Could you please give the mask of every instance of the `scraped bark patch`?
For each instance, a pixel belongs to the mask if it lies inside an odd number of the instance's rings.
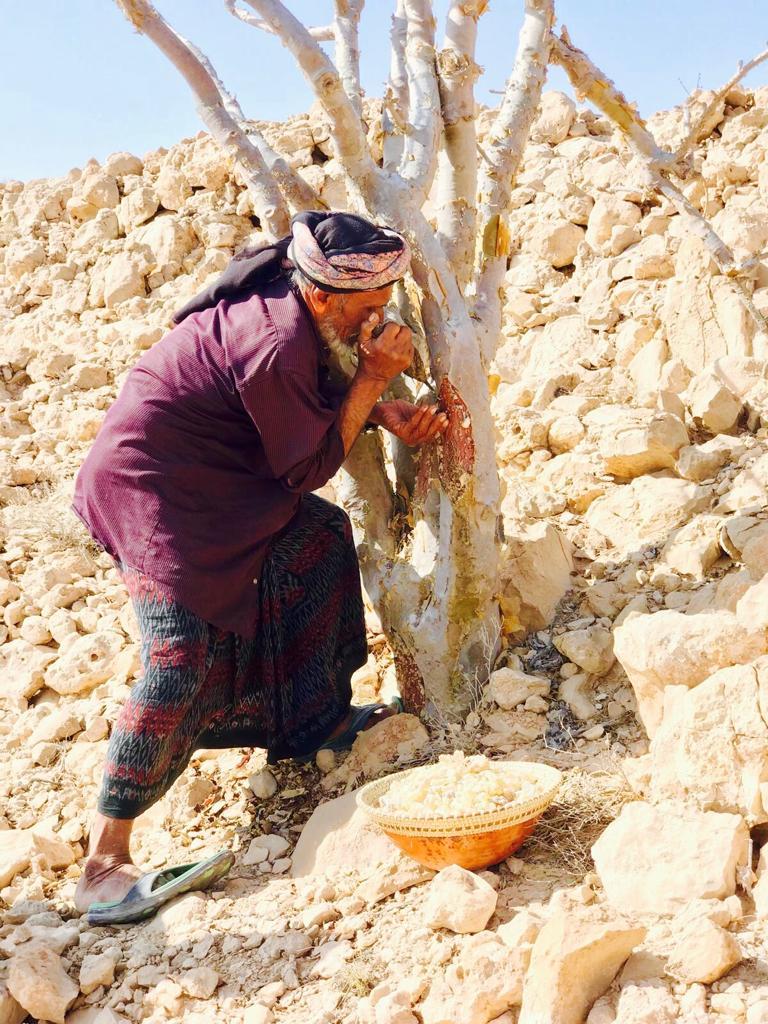
[[[475,461],[475,445],[472,433],[471,417],[467,406],[459,393],[446,375],[440,383],[439,395],[441,407],[448,416],[449,426],[443,437],[440,454],[439,472],[441,483],[452,498],[458,497],[464,492],[468,480],[473,472]]]

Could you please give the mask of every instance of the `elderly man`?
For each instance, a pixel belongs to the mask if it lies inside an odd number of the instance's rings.
[[[312,494],[333,476],[367,423],[382,424],[409,444],[428,443],[446,428],[447,420],[437,407],[378,401],[392,379],[409,366],[412,358],[411,331],[392,322],[379,329],[395,282],[404,276],[409,262],[408,246],[400,234],[348,213],[304,213],[293,219],[291,237],[234,261],[216,285],[176,315],[177,326],[139,361],[128,377],[78,475],[73,507],[95,538],[115,559],[132,599],[140,627],[143,670],[112,731],[88,858],[76,895],[76,904],[94,924],[139,920],[177,893],[210,885],[232,867],[230,852],[199,863],[144,875],[131,861],[129,843],[133,820],[165,794],[199,747],[264,747],[271,763],[283,758],[310,756],[323,745],[341,750],[388,709],[380,705],[351,708],[351,675],[367,658],[359,569],[348,520],[342,510]]]

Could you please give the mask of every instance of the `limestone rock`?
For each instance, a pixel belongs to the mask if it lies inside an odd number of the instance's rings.
[[[531,130],[531,138],[534,142],[545,143],[556,145],[565,140],[574,121],[576,113],[575,105],[570,97],[560,91],[546,91],[542,93],[537,116]]]
[[[169,167],[163,167],[156,181],[154,188],[162,205],[166,210],[179,211],[187,198],[192,195],[192,188],[183,172]]]
[[[17,1001],[11,994],[5,982],[0,980],[0,1024],[21,1024],[27,1018],[27,1012]]]
[[[703,578],[720,556],[719,531],[722,521],[720,517],[703,513],[696,516],[672,535],[662,549],[661,558],[664,566],[679,574]]]
[[[220,980],[219,974],[214,970],[206,966],[202,966],[185,972],[179,977],[179,982],[184,992],[196,999],[207,999],[211,998],[219,984]]]
[[[395,765],[413,757],[426,746],[429,740],[427,732],[417,717],[409,714],[398,714],[385,719],[358,735],[345,762],[322,779],[322,786],[328,790],[341,783],[351,783],[361,778],[368,778],[388,765]]]
[[[79,988],[68,976],[62,965],[60,957],[45,946],[35,943],[26,944],[10,961],[7,984],[9,991],[18,1002],[30,1015],[39,1020],[51,1021],[55,1024],[64,1024],[66,1012],[79,994]]]
[[[114,980],[115,970],[115,960],[112,955],[104,953],[97,955],[87,955],[82,962],[79,976],[80,990],[87,995],[102,985],[110,986]]]
[[[144,297],[146,293],[145,278],[137,261],[132,257],[124,253],[120,253],[111,259],[104,277],[104,303],[109,309],[133,297]]]
[[[768,655],[751,663],[719,670],[693,689],[673,687],[666,689],[662,721],[651,742],[649,755],[650,785],[649,795],[655,800],[685,799],[702,809],[742,814],[752,823],[768,822],[768,793],[763,780],[768,779],[768,726],[763,716],[768,705]]]
[[[4,696],[27,699],[35,695],[45,684],[45,669],[58,658],[56,651],[50,648],[36,646],[21,638],[2,644],[0,650],[0,691]]]
[[[618,225],[631,227],[640,222],[641,212],[636,205],[614,196],[608,195],[600,195],[596,200],[588,220],[586,239],[589,245],[598,250],[611,240],[612,229]]]
[[[256,797],[260,799],[267,799],[273,796],[277,791],[278,786],[273,773],[266,768],[251,776],[248,781],[248,785]]]
[[[636,413],[631,422],[622,425],[616,424],[616,428],[602,438],[600,452],[604,459],[606,472],[625,478],[633,478],[649,472],[673,468],[679,450],[688,444],[689,438],[685,427],[678,417],[669,413],[652,414],[643,422],[642,416]]]
[[[470,937],[462,946],[459,958],[432,982],[427,997],[417,1008],[423,1024],[452,1024],[459,1020],[464,1024],[487,1024],[509,1008],[520,1004],[525,973],[530,959],[530,945],[511,949],[493,933],[483,932]],[[459,1007],[461,1016],[457,1018]]]
[[[667,539],[671,531],[683,524],[694,513],[702,510],[709,503],[710,493],[706,488],[660,473],[634,479],[631,483],[613,490],[592,502],[585,515],[587,525],[615,557],[622,558],[632,552]]]
[[[68,866],[74,862],[74,854],[68,844],[57,838],[41,834],[30,829],[0,829],[0,889],[28,868],[33,859],[46,870]]]
[[[723,612],[689,615],[673,610],[663,610],[650,615],[631,614],[614,631],[614,649],[616,657],[626,672],[637,698],[639,715],[649,735],[653,737],[661,722],[665,686],[694,687],[722,667],[751,662],[764,652],[765,640],[760,628],[747,628],[733,613]]]
[[[742,403],[726,386],[714,372],[706,371],[693,377],[684,397],[693,418],[713,434],[727,434],[735,428],[742,410]]]
[[[613,642],[611,631],[602,626],[594,625],[585,628],[569,631],[554,637],[553,644],[565,657],[590,675],[603,676],[608,672],[614,663]]]
[[[478,933],[485,929],[496,908],[498,897],[496,891],[481,877],[455,864],[439,871],[428,887],[425,909],[425,920],[430,928],[445,928],[460,934]]]
[[[668,283],[663,318],[666,324],[670,353],[681,360],[693,373],[703,372],[719,358],[727,356],[744,357],[752,354],[755,325],[751,317],[743,307],[730,282],[722,276],[702,279],[673,278]],[[678,255],[678,267],[682,259]]]
[[[550,690],[550,683],[548,679],[542,676],[530,675],[517,669],[505,667],[498,669],[491,673],[488,684],[483,695],[505,710],[511,710],[523,703],[530,697],[535,695],[542,696],[548,695]]]
[[[574,262],[578,248],[585,235],[583,229],[567,220],[560,220],[552,222],[545,221],[535,226],[530,238],[530,246],[533,252],[538,256],[556,268],[566,267]]]
[[[606,1024],[675,1024],[678,1020],[678,1008],[676,1000],[666,987],[648,984],[630,984],[622,987],[619,996],[615,1016],[606,1019]],[[592,1024],[591,1014],[587,1021]],[[690,1020],[690,1024],[695,1024],[695,1020]]]
[[[735,893],[737,867],[745,861],[749,830],[739,815],[696,811],[679,804],[657,806],[637,801],[625,805],[617,819],[609,825],[592,848],[593,859],[608,900],[620,912],[643,915],[674,913],[690,900],[700,898],[724,898]]]
[[[668,959],[667,972],[687,984],[709,984],[718,980],[740,962],[742,958],[740,947],[735,937],[723,928],[709,920],[705,919],[691,926],[680,935]]]
[[[45,679],[47,685],[58,693],[67,695],[78,694],[89,690],[110,678],[116,670],[116,661],[124,644],[119,633],[104,630],[82,636],[66,647],[65,651],[47,671]]]
[[[516,619],[517,627],[512,621],[508,621],[508,631],[540,629],[550,621],[558,603],[571,585],[571,573],[574,568],[572,545],[562,532],[550,523],[539,522],[520,527],[507,537],[502,574],[503,602],[505,606],[505,617]]]
[[[633,925],[619,916],[595,907],[570,911],[559,911],[544,925],[534,945],[529,969],[525,981],[519,1024],[582,1024],[592,1004],[603,994],[630,953],[645,938],[645,929]]]

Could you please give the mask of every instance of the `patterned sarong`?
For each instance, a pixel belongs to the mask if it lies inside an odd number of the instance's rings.
[[[351,701],[351,675],[367,658],[364,616],[358,563],[349,520],[341,509],[313,495],[304,495],[299,513],[274,543],[257,583],[260,609],[257,634],[250,641],[210,625],[170,598],[160,585],[135,569],[123,568],[123,577],[133,602],[141,630],[142,678],[136,683],[115,724],[108,749],[98,811],[112,818],[134,818],[160,799],[186,767],[193,752],[202,747],[266,747],[270,763],[316,750],[346,715]]]

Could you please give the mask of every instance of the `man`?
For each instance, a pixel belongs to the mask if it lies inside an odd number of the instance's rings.
[[[410,365],[413,350],[409,328],[389,322],[378,332],[395,282],[404,276],[409,262],[408,246],[400,234],[348,213],[304,213],[293,219],[291,237],[233,262],[219,281],[176,315],[177,326],[132,369],[78,475],[73,507],[97,541],[114,557],[133,600],[141,632],[143,675],[134,687],[112,731],[88,858],[75,900],[93,923],[116,923],[145,917],[177,892],[206,887],[229,870],[233,859],[228,852],[196,865],[145,875],[130,861],[129,842],[134,819],[164,795],[199,747],[266,747],[269,761],[311,755],[322,746],[342,749],[386,711],[380,704],[351,709],[351,675],[367,658],[359,572],[349,521],[340,509],[312,494],[335,474],[366,423],[380,423],[411,445],[429,442],[446,429],[447,419],[437,408],[378,401],[391,380]]]

